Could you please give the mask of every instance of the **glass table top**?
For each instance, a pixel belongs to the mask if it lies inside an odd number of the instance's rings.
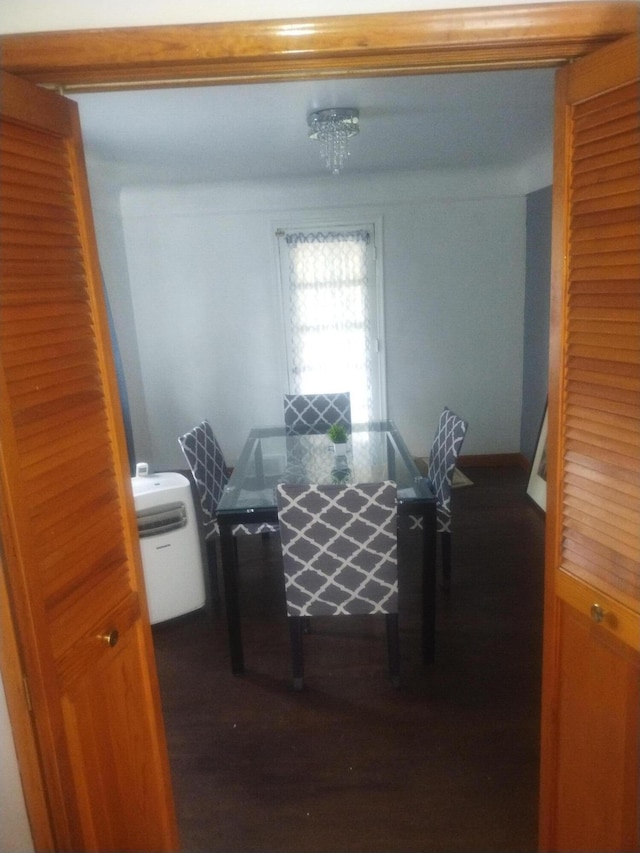
[[[284,426],[256,428],[251,431],[236,467],[225,489],[217,510],[218,517],[246,512],[277,513],[275,489],[278,482],[329,484],[351,484],[394,480],[397,485],[399,502],[414,503],[434,500],[429,480],[420,474],[400,434],[391,421],[352,425],[344,455],[338,455],[326,434],[296,435],[287,434]]]

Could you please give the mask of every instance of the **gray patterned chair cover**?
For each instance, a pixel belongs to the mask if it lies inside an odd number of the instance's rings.
[[[290,435],[313,434],[327,432],[333,424],[340,424],[350,429],[351,423],[350,392],[330,394],[304,394],[284,395],[284,419],[286,432]]]
[[[439,533],[450,532],[452,524],[451,503],[451,487],[453,475],[459,454],[467,429],[468,424],[461,418],[445,407],[439,418],[438,427],[431,448],[429,458],[428,477],[432,484],[437,502],[437,529]],[[416,517],[415,525],[421,526],[421,518]]]
[[[276,490],[283,557],[287,610],[291,631],[294,687],[301,689],[303,674],[302,645],[302,622],[306,617],[323,615],[386,614],[391,681],[397,684],[399,669],[398,645],[397,502],[396,484],[391,481],[350,486],[278,484]]]
[[[182,436],[178,440],[193,476],[200,501],[203,520],[205,537],[209,539],[219,533],[216,517],[217,507],[229,478],[229,471],[219,444],[208,421],[204,421]],[[277,532],[278,524],[262,523],[249,525],[239,524],[232,528],[233,535],[267,533]]]
[[[436,433],[431,448],[429,458],[428,477],[432,484],[437,503],[437,531],[440,536],[442,550],[443,578],[445,588],[449,588],[451,571],[451,531],[452,527],[451,494],[452,481],[455,468],[468,425],[464,420],[445,407],[440,416]],[[422,529],[422,518],[418,516],[409,516],[410,529]]]

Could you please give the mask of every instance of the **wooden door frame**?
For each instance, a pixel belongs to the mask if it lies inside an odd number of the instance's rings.
[[[110,90],[159,86],[271,82],[329,77],[398,75],[558,66],[638,30],[638,7],[635,0],[584,2],[573,2],[316,18],[18,34],[0,36],[0,68],[30,81],[67,91]],[[0,578],[1,669],[27,807],[36,849],[52,849],[46,801],[39,772],[39,759],[24,691],[21,639],[10,610],[10,581],[2,571]]]
[[[279,81],[325,77],[402,75],[434,72],[524,68],[561,65],[638,29],[638,8],[635,0],[580,1],[479,8],[221,23],[13,34],[0,37],[0,68],[34,82],[77,91],[97,88],[112,89],[138,87]]]

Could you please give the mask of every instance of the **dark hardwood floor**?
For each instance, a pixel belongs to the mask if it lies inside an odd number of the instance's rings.
[[[244,537],[240,542],[246,674],[238,678],[230,674],[225,623],[202,612],[153,628],[183,852],[254,853],[413,853],[419,851],[532,851],[537,848],[537,805],[544,530],[544,518],[525,495],[527,473],[513,468],[464,469],[475,485],[454,491],[453,584],[448,598],[440,591],[436,662],[425,669],[420,662],[416,541],[407,542],[400,555],[402,685],[395,690],[387,679],[384,622],[375,618],[318,620],[305,640],[305,691],[296,693],[291,690],[289,649],[277,538]]]

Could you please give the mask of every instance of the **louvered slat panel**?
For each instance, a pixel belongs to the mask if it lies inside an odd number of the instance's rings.
[[[637,108],[640,95],[640,85],[636,80],[619,88],[600,95],[596,98],[585,101],[579,105],[574,116],[575,144],[577,150],[586,141],[588,132],[595,127],[611,127],[621,119],[626,120],[631,120],[633,128],[633,113]]]
[[[605,209],[601,206],[598,210],[574,216],[573,222],[576,229],[575,243],[579,244],[581,240],[591,239],[588,235],[596,232],[601,235],[609,233],[622,232],[622,236],[634,233],[640,218],[640,204],[634,207],[617,209]]]
[[[632,445],[623,445],[619,447],[617,442],[612,450],[611,441],[585,429],[580,429],[567,425],[566,432],[567,441],[566,445],[568,449],[574,449],[587,458],[592,458],[602,463],[606,463],[619,467],[624,467],[631,471],[640,472],[640,460],[635,458],[637,451]]]
[[[631,244],[626,249],[621,240],[612,242],[608,247],[598,249],[594,246],[590,246],[591,250],[576,253],[573,263],[573,268],[577,270],[581,268],[592,269],[596,256],[603,265],[597,269],[612,267],[638,267],[638,245]],[[633,274],[626,277],[630,285],[634,280]],[[638,239],[635,243],[640,243]]]
[[[637,580],[635,573],[635,561],[622,558],[613,551],[602,546],[602,553],[597,556],[605,558],[605,562],[615,566],[615,575],[612,571],[605,575],[608,589],[610,592],[614,587],[613,581],[622,586],[626,605],[639,592]],[[582,547],[580,543],[568,539],[566,548],[568,561],[574,566],[593,574],[595,567],[593,545]]]
[[[619,440],[628,445],[640,447],[640,436],[635,419],[607,411],[605,407],[594,405],[594,400],[591,407],[572,404],[567,410],[566,422],[571,425],[575,423],[583,425],[590,431],[598,433],[611,440]]]
[[[630,403],[639,400],[640,388],[640,378],[637,371],[633,365],[629,365],[619,362],[580,358],[574,356],[568,361],[573,373],[572,378],[573,382],[584,382],[597,387],[599,393],[606,395],[611,392],[627,392]]]
[[[0,236],[0,240],[5,247],[26,245],[33,246],[57,246],[80,248],[77,235],[73,233],[69,233],[67,223],[61,223],[62,226],[67,226],[56,230],[33,229],[32,231],[12,229],[3,230]]]
[[[3,180],[2,186],[0,190],[0,200],[4,206],[10,201],[17,202],[21,212],[28,214],[31,209],[34,215],[42,215],[42,210],[47,209],[56,217],[67,218],[73,197],[70,191],[61,186],[57,192],[41,189],[34,181],[34,186],[22,186],[17,183],[7,182]],[[8,205],[5,210],[9,209]]]
[[[39,301],[26,301],[22,305],[6,306],[4,313],[6,317],[7,329],[5,336],[7,340],[15,339],[23,339],[33,344],[38,342],[40,336],[47,334],[49,330],[72,329],[77,324],[90,318],[90,311],[85,299],[74,299],[71,294],[67,294],[67,299],[59,303],[43,298]]]
[[[69,436],[68,431],[59,429],[49,429],[46,434],[41,432],[30,437],[25,443],[25,453],[21,459],[21,466],[28,476],[30,467],[46,464],[46,460],[51,457],[60,460],[73,448],[78,446],[78,438]],[[40,503],[56,495],[58,487],[57,483],[43,483],[39,492],[34,496],[33,507],[37,508]],[[84,426],[97,428],[100,424],[99,419],[94,411],[89,411],[83,418]],[[90,441],[89,447],[97,445],[94,437],[87,440]],[[80,472],[73,472],[78,479],[82,476]],[[29,476],[37,476],[33,472]],[[54,467],[52,463],[50,470]]]
[[[565,508],[565,538],[570,530],[577,531],[587,540],[605,547],[636,563],[640,560],[640,551],[637,540],[637,528],[634,534],[621,534],[619,529],[609,527],[604,524],[595,523],[593,518],[584,508],[568,504]],[[607,572],[615,574],[615,566],[602,567],[597,571]]]
[[[13,194],[12,185],[23,187],[27,189],[36,188],[52,193],[54,200],[68,197],[72,192],[72,188],[68,181],[60,181],[60,174],[55,174],[56,169],[45,169],[42,164],[38,163],[39,168],[35,170],[16,169],[10,167],[11,157],[3,154],[4,160],[3,167],[5,190],[9,196]],[[65,170],[60,170],[63,175]]]
[[[28,198],[26,193],[21,193],[13,186],[11,195],[3,191],[4,187],[0,187],[0,201],[4,213],[9,217],[31,217],[39,219],[52,219],[58,222],[69,222],[75,227],[73,219],[69,217],[67,205],[61,206],[49,203],[46,197],[39,200]]]
[[[590,171],[584,174],[580,183],[575,189],[575,203],[611,196],[621,196],[626,199],[628,193],[633,197],[636,192],[635,181],[635,175],[631,158],[627,166],[623,171],[619,166],[619,170],[626,172],[620,177],[609,174],[605,180],[601,174],[595,175]]]
[[[587,320],[575,319],[572,323],[572,334],[599,334],[603,336],[615,336],[619,332],[626,337],[630,336],[634,337],[635,327],[633,322],[610,322],[601,319],[595,322]]]
[[[599,251],[598,243],[599,239],[611,241],[623,240],[628,237],[640,236],[640,207],[636,211],[625,211],[620,221],[616,221],[590,226],[585,222],[581,225],[580,230],[576,233],[573,246],[576,251],[584,251],[585,247],[594,251]]]
[[[69,186],[67,180],[67,174],[64,162],[60,161],[41,159],[38,155],[40,150],[34,150],[31,158],[26,158],[25,149],[12,152],[10,144],[3,147],[4,166],[6,170],[6,179],[12,181],[15,175],[23,177],[28,184],[33,184],[35,176],[40,175],[45,184],[54,179],[52,185],[56,190],[61,185]],[[25,160],[28,164],[25,169]]]
[[[35,240],[32,245],[25,244],[21,245],[10,244],[3,246],[3,256],[7,263],[28,261],[33,262],[34,260],[38,263],[46,263],[50,262],[54,264],[58,261],[73,262],[74,256],[79,260],[82,258],[75,245],[70,252],[69,247],[56,243],[53,245],[38,244]]]
[[[3,283],[3,292],[0,298],[0,308],[31,303],[39,303],[43,297],[42,291],[46,289],[48,298],[55,304],[69,298],[70,292],[69,286],[74,284],[73,279],[65,279],[52,275],[41,287],[39,292],[34,292],[32,285],[37,284],[37,278],[32,282],[29,276],[23,276],[19,279],[7,277]],[[82,291],[81,278],[77,277],[76,285],[79,295]]]
[[[580,355],[580,349],[594,347],[600,354],[603,350],[606,352],[618,342],[623,351],[640,351],[640,341],[633,337],[621,334],[616,341],[613,335],[603,334],[598,332],[591,334],[587,331],[583,332],[574,332],[570,337],[570,343],[573,348],[576,355]],[[601,358],[602,355],[583,354],[587,358]]]
[[[2,278],[0,293],[0,346],[24,487],[30,493],[29,512],[45,605],[51,620],[51,637],[55,655],[64,658],[75,638],[91,630],[90,620],[112,608],[130,591],[129,570],[122,532],[122,519],[112,506],[119,501],[115,471],[106,466],[104,448],[109,428],[84,266],[64,140],[52,148],[51,137],[41,140],[38,132],[4,122],[0,145],[0,179]]]
[[[598,493],[607,492],[614,490],[625,496],[626,502],[640,503],[640,480],[633,474],[626,469],[622,472],[612,472],[609,468],[603,469],[593,466],[586,468],[581,461],[575,461],[573,453],[569,452],[566,457],[565,468],[565,473],[567,477],[579,478],[590,481],[594,490]]]
[[[38,381],[51,382],[59,371],[83,367],[83,365],[90,366],[92,362],[83,348],[70,349],[68,353],[62,354],[56,352],[55,356],[46,362],[38,361],[30,351],[28,358],[14,368],[12,380],[18,387],[22,384]],[[70,365],[69,357],[75,358]]]
[[[612,212],[626,211],[628,208],[640,205],[640,187],[636,190],[630,190],[613,195],[607,199],[605,203]],[[576,202],[575,207],[575,212],[577,216],[592,214],[601,215],[603,200],[601,197],[595,197]]]
[[[609,532],[630,542],[636,531],[634,526],[637,519],[628,510],[628,503],[621,500],[612,500],[606,504],[597,504],[589,489],[589,482],[583,479],[577,482],[571,480],[567,485],[567,492],[568,506],[577,510],[582,508],[586,517],[590,519],[590,524],[601,529],[605,533]],[[612,498],[621,498],[620,494],[613,492]]]
[[[589,169],[583,173],[577,174],[575,178],[574,185],[577,193],[584,187],[593,187],[593,182],[594,176],[597,180],[596,189],[600,186],[605,186],[608,182],[633,177],[637,168],[637,164],[634,160],[633,155],[633,148],[628,153],[628,157],[620,162],[620,157],[614,163],[609,160],[609,163],[603,162],[600,166],[595,166],[592,160],[588,162]],[[626,152],[621,152],[623,157]]]
[[[34,517],[38,534],[50,545],[58,545],[60,538],[57,532],[60,523],[65,521],[64,508],[60,507],[60,502],[50,499],[34,509]],[[81,497],[70,495],[74,485],[69,481],[66,489],[61,489],[61,493],[72,498],[77,514],[81,512],[89,513],[93,507],[108,505],[109,495],[109,489],[103,484],[94,482],[90,477],[86,477],[83,482],[83,492]],[[68,534],[77,534],[84,530],[86,525],[84,519],[74,518],[68,528]],[[86,470],[94,479],[103,476],[107,473],[101,465],[91,467],[87,466]],[[94,555],[86,551],[79,562],[89,564],[95,559]],[[55,573],[56,577],[65,570],[65,566],[60,563]],[[68,543],[74,542],[74,536],[66,535],[65,541],[68,551]],[[72,566],[68,563],[68,568],[72,571]],[[83,461],[88,461],[86,456]]]
[[[566,373],[564,393],[563,470],[562,516],[563,520],[562,568],[596,586],[601,586],[640,612],[640,120],[638,116],[640,89],[636,82],[574,106],[573,116],[574,166],[570,195],[570,229],[572,248],[566,303]]]
[[[27,232],[33,234],[62,234],[73,235],[77,240],[77,230],[72,220],[53,220],[49,218],[37,216],[24,216],[16,212],[11,212],[11,219],[12,233],[18,237]]]
[[[110,508],[108,504],[104,504],[95,506],[91,516],[81,530],[73,531],[73,535],[64,540],[61,536],[57,544],[58,548],[64,547],[64,556],[68,561],[67,565],[71,566],[86,553],[89,548],[111,546],[112,524],[110,518]],[[61,565],[60,552],[54,548],[43,556],[42,569],[43,581],[46,585],[51,577],[59,573]]]
[[[595,297],[587,306],[593,308],[605,307],[609,296],[613,294],[617,295],[620,291],[616,285],[618,281],[637,281],[640,273],[640,264],[626,265],[607,264],[607,258],[602,257],[600,266],[594,267],[590,264],[586,268],[579,264],[574,267],[574,280],[578,287],[591,282],[601,284],[601,294],[599,300]],[[629,294],[626,299],[618,303],[624,308],[638,309],[638,298]],[[615,286],[608,292],[604,292],[604,289],[609,282]],[[612,301],[612,305],[617,304]],[[580,297],[572,297],[576,299]]]
[[[20,154],[24,162],[37,162],[48,163],[66,169],[68,162],[67,155],[63,145],[52,147],[47,144],[47,139],[41,135],[38,131],[24,125],[12,124],[0,127],[0,146],[4,154]]]
[[[624,349],[620,348],[616,349],[612,344],[602,342],[602,346],[598,346],[594,340],[594,346],[587,342],[582,345],[573,339],[572,342],[572,348],[574,356],[589,359],[608,359],[637,365],[640,364],[640,353],[635,348]],[[624,345],[621,340],[621,347]]]
[[[582,484],[566,484],[565,498],[568,506],[588,517],[593,525],[602,529],[605,533],[609,531],[615,535],[626,536],[634,536],[637,531],[637,516],[629,508],[626,502],[609,501],[603,502],[588,489],[588,480]],[[636,549],[639,554],[640,549]]]
[[[40,456],[36,459],[29,456],[23,469],[35,483],[44,478],[47,483],[42,487],[46,494],[47,488],[56,495],[56,490],[60,493],[67,491],[71,483],[84,480],[102,470],[102,466],[100,462],[95,463],[92,457],[95,446],[94,438],[82,436],[78,438],[75,457],[73,455],[73,447],[70,443],[65,446],[60,445],[58,458],[48,458]],[[78,460],[73,466],[77,470],[71,471],[70,461],[75,458]],[[89,418],[83,422],[83,427],[89,427]],[[83,500],[79,495],[77,501]]]
[[[99,605],[104,596],[109,596],[109,590],[116,588],[122,584],[123,577],[126,573],[126,565],[121,560],[121,550],[117,544],[107,549],[101,548],[99,555],[91,561],[91,578],[85,572],[80,583],[75,572],[65,562],[61,572],[56,575],[56,588],[47,592],[47,609],[51,618],[63,629],[58,632],[58,636],[62,636],[63,641],[57,651],[57,657],[63,652],[66,644],[64,625],[68,625],[70,634],[77,619],[77,610],[87,606],[95,614],[95,605]]]
[[[2,265],[3,277],[6,276],[9,283],[25,282],[25,286],[29,279],[37,280],[42,270],[42,263],[39,259],[21,261],[4,258]],[[63,258],[54,263],[50,258],[48,268],[51,282],[67,279],[71,282],[78,277],[77,259],[73,258]],[[49,279],[36,286],[47,290]],[[35,295],[32,286],[31,291],[32,299]],[[25,296],[25,301],[29,298]]]

